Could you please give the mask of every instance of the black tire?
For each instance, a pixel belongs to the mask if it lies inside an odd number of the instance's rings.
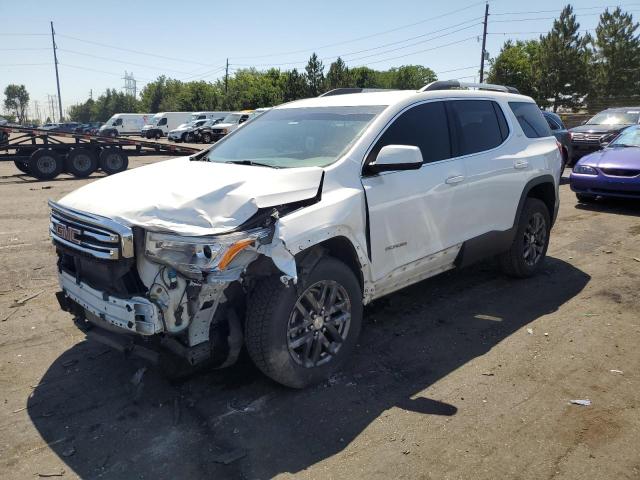
[[[520,216],[514,241],[508,251],[499,256],[501,268],[505,274],[518,278],[525,278],[533,276],[540,268],[545,259],[549,241],[549,235],[551,226],[549,210],[543,201],[535,198],[527,198]],[[539,221],[543,222],[538,230],[533,224]],[[537,237],[539,230],[541,237]]]
[[[299,276],[299,285],[284,286],[279,276],[268,277],[257,284],[249,298],[245,328],[245,340],[248,353],[255,364],[263,373],[277,382],[289,387],[300,388],[324,380],[340,367],[355,347],[360,332],[362,320],[362,293],[360,285],[354,274],[345,264],[331,257],[323,257],[308,274]],[[291,327],[290,323],[299,312],[295,307],[304,294],[325,283],[332,285],[338,293],[334,298],[343,300],[343,304],[349,308],[350,316],[346,317],[342,310],[334,317],[326,313],[327,322],[315,320],[305,328],[298,326]],[[314,361],[303,362],[303,356],[292,351],[294,343],[303,337],[309,339],[296,347],[310,352],[320,342],[320,356],[314,356]],[[289,335],[293,329],[300,335],[294,340]],[[329,329],[339,335],[341,339],[334,342],[329,340],[338,338]],[[325,348],[320,339],[325,339],[330,348]],[[343,319],[337,324],[338,317]]]
[[[149,139],[153,138],[152,137],[152,134],[149,132],[146,133],[146,138]]]
[[[183,135],[183,141],[186,143],[192,143],[194,139],[194,136],[192,132],[188,132]]]
[[[212,138],[210,134],[206,132],[202,134],[202,142],[207,144],[211,143]]]
[[[591,195],[576,193],[576,197],[579,202],[584,203],[591,203],[596,201],[596,197]]]
[[[85,178],[89,176],[98,169],[98,160],[96,155],[92,150],[84,148],[76,148],[69,153],[65,163],[67,172],[78,178]]]
[[[29,168],[28,163],[16,160],[14,163],[16,167],[17,168],[22,172],[28,175],[31,175]]]
[[[114,147],[105,148],[100,152],[99,159],[99,163],[100,169],[109,175],[121,172],[128,168],[128,156],[121,150]]]
[[[30,174],[36,178],[42,180],[49,180],[58,176],[64,169],[64,163],[60,157],[53,151],[45,149],[37,149],[31,156],[28,163]]]
[[[112,138],[116,138],[118,136],[118,132],[116,131],[111,131],[109,135]]]
[[[157,140],[161,138],[163,136],[161,132],[155,132],[154,137]]]

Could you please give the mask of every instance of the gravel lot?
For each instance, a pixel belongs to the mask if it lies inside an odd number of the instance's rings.
[[[230,369],[202,374],[173,385],[155,371],[148,370],[137,387],[130,381],[141,365],[101,346],[88,343],[57,304],[54,250],[48,239],[48,198],[56,199],[101,175],[82,181],[63,175],[54,181],[40,182],[19,174],[11,163],[0,164],[0,389],[0,478],[18,479],[57,474],[64,478],[230,478],[503,479],[640,479],[640,295],[640,204],[608,202],[591,206],[578,205],[567,184],[561,186],[562,204],[544,272],[532,280],[514,281],[501,276],[492,261],[425,281],[374,303],[365,310],[365,324],[358,350],[347,369],[324,384],[302,391],[291,391],[266,380],[246,359]],[[131,157],[130,169],[165,157]],[[591,399],[591,407],[569,404],[571,399]]]

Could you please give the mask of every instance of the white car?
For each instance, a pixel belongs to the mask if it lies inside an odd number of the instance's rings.
[[[203,119],[182,124],[175,129],[170,131],[167,136],[168,140],[178,142],[186,142],[188,143],[194,141],[193,133],[196,128],[204,126],[213,125],[215,120],[207,119]]]
[[[536,274],[545,258],[550,232],[558,210],[561,153],[535,101],[503,86],[434,82],[420,90],[340,94],[296,101],[272,109],[200,154],[141,167],[95,181],[51,204],[51,236],[58,252],[59,300],[62,308],[73,313],[89,337],[154,360],[185,359],[191,365],[227,366],[235,361],[244,343],[255,364],[269,377],[290,387],[302,387],[324,379],[338,368],[355,347],[362,324],[363,304],[442,272],[497,255],[504,272],[517,278]]]

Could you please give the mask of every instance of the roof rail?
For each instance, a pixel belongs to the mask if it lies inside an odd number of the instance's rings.
[[[435,81],[428,84],[417,91],[421,92],[439,90],[447,90],[459,88],[476,88],[482,90],[496,91],[501,92],[519,94],[520,92],[514,87],[483,83],[463,82],[456,80],[448,80],[444,81]]]
[[[359,93],[377,92],[386,91],[392,91],[395,89],[373,88],[346,87],[339,88],[333,89],[322,94],[317,97],[323,97],[339,95]]]

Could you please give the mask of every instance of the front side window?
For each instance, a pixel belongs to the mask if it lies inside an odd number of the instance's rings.
[[[509,102],[509,105],[522,129],[525,135],[529,138],[535,138],[548,137],[552,135],[549,125],[538,107],[535,103],[527,102]]]
[[[373,162],[381,148],[387,145],[405,145],[416,146],[420,148],[424,163],[446,159],[451,157],[451,148],[448,123],[444,102],[431,102],[418,105],[409,109],[396,118],[383,134],[369,155],[368,162]]]
[[[549,117],[545,116],[545,118],[551,130],[559,130],[560,128],[560,127],[554,120]]]
[[[488,100],[457,100],[448,102],[456,125],[456,138],[459,151],[458,155],[467,155],[493,149],[501,144],[508,134],[508,129],[500,107]]]
[[[287,168],[317,166],[322,167],[334,163],[347,150],[385,106],[339,106],[333,107],[288,108],[272,110],[256,118],[211,148],[204,159],[212,162],[229,163],[249,163],[260,164],[278,168]]]
[[[162,126],[167,124],[167,119],[168,118],[164,117],[160,119],[157,125],[158,126]]]
[[[118,118],[113,124],[113,126],[120,126],[124,123],[123,122],[122,118]]]

